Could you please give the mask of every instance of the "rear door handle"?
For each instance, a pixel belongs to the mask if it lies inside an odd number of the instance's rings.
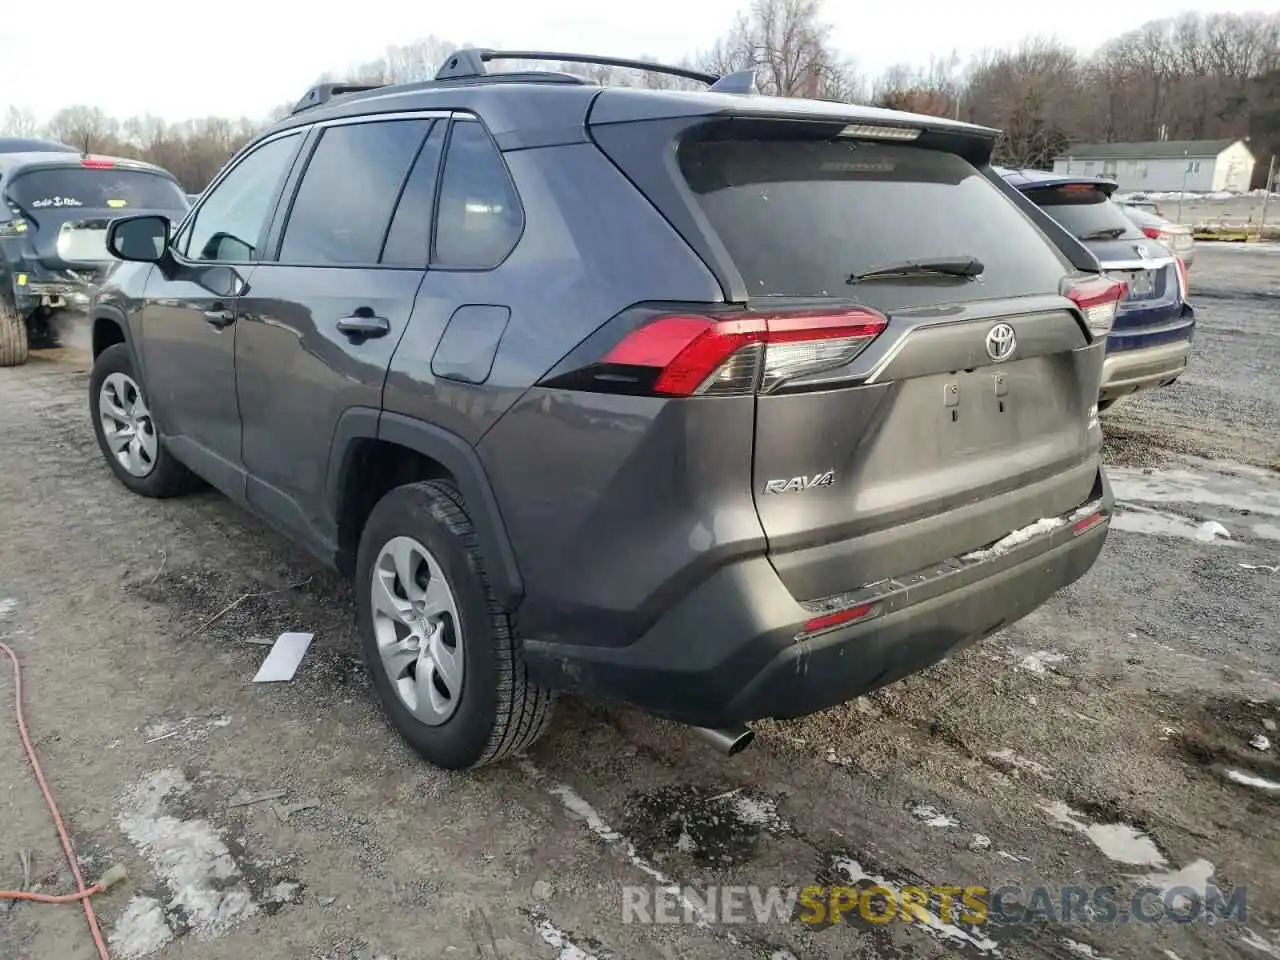
[[[212,326],[217,329],[225,328],[235,321],[237,315],[233,310],[223,308],[219,309],[210,309],[204,311],[205,320]]]
[[[378,316],[362,316],[354,315],[337,320],[337,329],[351,338],[374,338],[383,336],[390,332],[391,327],[390,323],[386,318]]]

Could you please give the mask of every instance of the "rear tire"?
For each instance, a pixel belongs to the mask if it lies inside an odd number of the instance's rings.
[[[467,769],[496,761],[530,747],[548,727],[554,707],[553,693],[532,685],[518,650],[510,619],[495,598],[481,560],[474,531],[459,491],[444,481],[411,483],[391,490],[376,504],[364,528],[358,550],[356,576],[358,619],[364,654],[377,694],[391,723],[408,744],[431,764],[448,769]]]
[[[201,484],[198,478],[172,456],[161,441],[146,404],[145,391],[133,368],[132,357],[126,344],[120,343],[108,347],[95,359],[90,380],[90,410],[96,438],[105,461],[118,480],[135,493],[152,498],[168,498],[190,492]],[[125,421],[112,418],[112,406],[132,408],[140,424],[130,433],[116,429]],[[138,457],[129,457],[131,437],[138,437]],[[110,438],[106,422],[112,422]],[[122,461],[131,461],[133,469]]]
[[[28,361],[30,349],[26,322],[13,307],[0,300],[0,367],[10,367],[23,365]]]

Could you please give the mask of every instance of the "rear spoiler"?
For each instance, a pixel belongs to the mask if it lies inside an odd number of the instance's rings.
[[[1042,230],[1067,258],[1074,268],[1083,272],[1102,273],[1103,269],[1099,260],[1090,249],[1049,215],[1020,189],[1012,184],[1000,173],[999,168],[987,167],[983,174]],[[1044,184],[1049,186],[1062,184]]]

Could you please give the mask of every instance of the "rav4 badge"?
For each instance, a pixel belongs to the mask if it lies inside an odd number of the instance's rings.
[[[828,471],[810,476],[800,476],[787,479],[775,479],[767,481],[764,490],[765,495],[804,491],[819,487],[831,486],[834,482],[834,470]]]

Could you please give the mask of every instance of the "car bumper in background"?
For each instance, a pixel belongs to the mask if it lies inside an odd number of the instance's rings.
[[[1124,350],[1108,353],[1103,363],[1103,377],[1099,398],[1103,401],[1115,399],[1137,391],[1154,387],[1170,382],[1182,374],[1188,365],[1191,349],[1191,340],[1179,340],[1174,342],[1151,347]]]
[[[1103,546],[1114,500],[1101,470],[1092,496],[1083,506],[1004,546],[971,552],[915,574],[873,584],[821,608],[794,600],[765,556],[757,556],[721,569],[678,603],[638,640],[625,647],[589,647],[526,639],[522,650],[533,681],[548,687],[624,701],[673,720],[714,728],[765,717],[798,717],[845,702],[922,669],[1021,618],[1089,570]],[[857,620],[835,623],[842,616],[866,609]]]

